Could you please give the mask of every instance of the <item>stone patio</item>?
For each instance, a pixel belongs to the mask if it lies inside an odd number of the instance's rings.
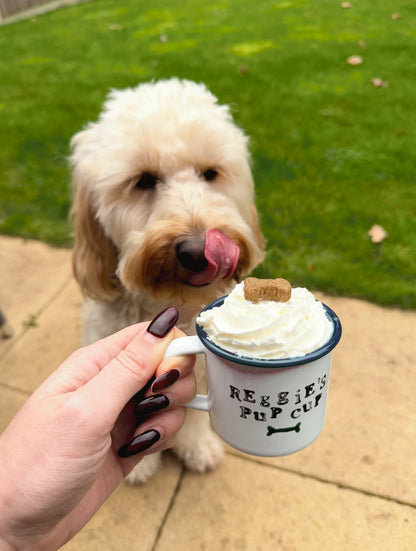
[[[137,551],[347,551],[414,551],[416,547],[416,391],[415,361],[416,353],[416,313],[382,308],[359,300],[329,297],[318,293],[318,297],[336,311],[343,325],[343,336],[333,355],[326,423],[321,436],[308,448],[294,455],[281,458],[259,458],[241,454],[228,447],[224,463],[214,472],[200,475],[189,472],[169,453],[164,454],[164,467],[146,487],[133,487],[123,483],[87,526],[64,549],[68,551],[118,551],[126,549]],[[0,306],[14,329],[14,337],[0,340],[0,429],[4,427],[29,395],[79,344],[81,296],[71,274],[70,251],[50,247],[38,242],[0,237]]]

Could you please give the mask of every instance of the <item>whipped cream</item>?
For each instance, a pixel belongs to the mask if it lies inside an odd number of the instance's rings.
[[[210,340],[220,347],[241,356],[273,359],[299,357],[311,352],[323,345],[329,340],[333,332],[333,325],[326,316],[323,305],[305,288],[293,288],[290,300],[286,302],[264,301],[255,304],[244,298],[244,281],[236,286],[233,290],[225,299],[222,305],[203,312],[199,316],[196,321],[206,332]]]

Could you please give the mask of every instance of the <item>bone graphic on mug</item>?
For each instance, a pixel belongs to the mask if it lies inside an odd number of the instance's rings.
[[[283,433],[295,431],[296,433],[300,432],[301,422],[298,422],[295,426],[291,427],[281,428],[275,428],[271,426],[267,426],[267,436],[274,435],[272,434],[279,433]]]

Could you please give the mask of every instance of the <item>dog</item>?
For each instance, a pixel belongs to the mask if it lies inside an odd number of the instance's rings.
[[[139,84],[133,88],[110,91],[98,118],[72,137],[71,154],[73,199],[72,214],[74,229],[73,270],[85,298],[83,313],[84,326],[83,341],[88,344],[134,323],[151,319],[164,308],[174,305],[179,308],[178,326],[187,333],[194,333],[195,317],[203,306],[228,292],[260,263],[264,255],[264,242],[254,201],[254,184],[251,171],[247,135],[234,123],[228,106],[219,104],[217,99],[203,84],[174,78]],[[189,469],[200,472],[215,469],[223,455],[223,446],[211,429],[207,414],[188,409],[186,421],[177,438],[173,451]],[[144,483],[157,471],[161,454],[152,454],[145,457],[127,478],[131,484]],[[204,384],[204,370],[196,366],[199,392]]]

